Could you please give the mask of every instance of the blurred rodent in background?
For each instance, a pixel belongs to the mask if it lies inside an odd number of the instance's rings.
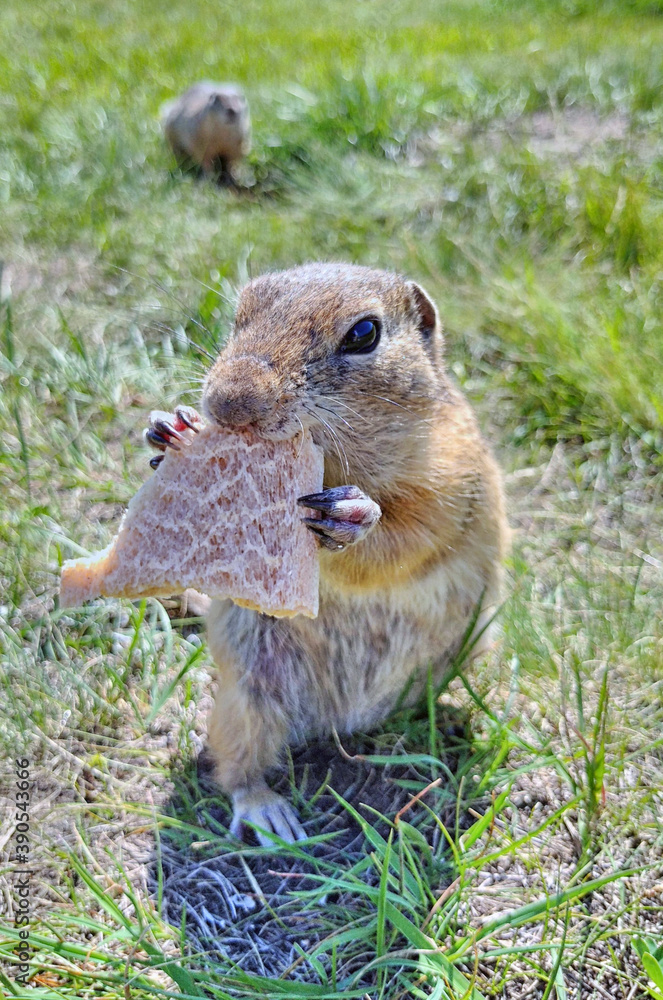
[[[251,149],[251,129],[248,102],[241,88],[234,84],[203,81],[193,85],[180,96],[164,105],[161,112],[165,136],[181,167],[193,166],[200,168],[205,176],[227,183],[235,182],[235,168]]]

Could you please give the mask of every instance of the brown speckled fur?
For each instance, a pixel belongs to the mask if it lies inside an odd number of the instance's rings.
[[[306,425],[325,452],[325,487],[355,484],[379,504],[383,517],[365,538],[339,552],[321,550],[320,612],[317,619],[275,620],[224,602],[214,602],[208,621],[209,645],[220,672],[219,690],[208,733],[222,787],[235,795],[236,818],[244,801],[266,796],[262,770],[277,761],[283,742],[336,728],[345,732],[374,725],[389,713],[412,674],[424,677],[430,663],[438,675],[458,647],[482,593],[484,621],[497,604],[508,534],[500,475],[466,400],[449,379],[442,360],[442,332],[434,306],[420,287],[392,273],[333,263],[308,265],[256,278],[241,293],[233,335],[208,374],[202,401],[207,417],[229,425],[252,423],[266,436],[289,437]],[[362,355],[339,354],[339,344],[352,325],[366,316],[382,321],[382,338],[375,352]]]

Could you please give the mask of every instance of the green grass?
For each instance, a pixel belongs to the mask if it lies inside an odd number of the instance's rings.
[[[663,728],[663,498],[663,211],[663,8],[656,2],[455,2],[260,2],[226,7],[200,0],[164,7],[149,0],[49,0],[36,6],[5,0],[0,18],[0,243],[4,296],[0,311],[0,639],[4,709],[0,716],[7,812],[2,835],[12,832],[13,760],[28,754],[37,783],[32,799],[33,895],[31,987],[17,986],[13,911],[5,908],[0,936],[0,995],[40,997],[437,997],[661,997]],[[238,848],[225,831],[222,801],[192,768],[203,734],[212,663],[195,630],[173,623],[159,603],[104,602],[73,613],[57,608],[57,568],[62,558],[104,545],[147,468],[140,434],[149,409],[195,400],[206,357],[226,336],[236,290],[251,274],[316,258],[336,258],[398,269],[421,281],[437,301],[446,326],[448,363],[473,402],[506,471],[515,539],[500,641],[493,654],[416,712],[399,713],[373,738],[372,767],[399,768],[402,799],[428,789],[401,817],[360,813],[364,842],[351,851]],[[157,125],[159,104],[200,77],[240,80],[249,93],[255,142],[240,194],[197,182],[176,172]],[[180,867],[206,879],[234,871],[257,908],[239,919],[240,935],[282,943],[241,967],[224,929],[203,913],[173,914],[173,884]],[[296,761],[283,779],[309,822],[316,811]],[[257,900],[270,868],[292,876]],[[0,840],[10,899],[12,838]]]

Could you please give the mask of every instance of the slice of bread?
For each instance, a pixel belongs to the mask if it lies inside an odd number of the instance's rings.
[[[83,601],[101,596],[137,598],[147,596],[168,596],[192,587],[213,597],[231,598],[237,603],[274,616],[318,615],[318,542],[302,523],[297,497],[322,490],[323,454],[307,433],[293,441],[265,441],[246,431],[231,431],[208,424],[196,435],[186,432],[190,443],[178,451],[169,450],[158,468],[133,497],[112,543],[103,551],[89,557],[66,561],[62,568],[60,606],[79,606]]]

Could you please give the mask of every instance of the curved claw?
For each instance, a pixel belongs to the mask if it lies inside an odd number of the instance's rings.
[[[297,501],[298,505],[325,512],[332,512],[341,503],[348,501],[364,501],[369,498],[356,486],[350,485],[329,488],[319,493],[311,494],[300,497]]]
[[[158,418],[151,423],[151,429],[158,434],[169,438],[173,438],[178,441],[183,441],[184,439],[180,431],[169,421]],[[170,440],[169,443],[173,444]]]
[[[339,550],[357,540],[359,532],[358,526],[327,518],[312,518],[308,517],[300,519],[306,526],[317,535],[324,546],[331,550]]]
[[[192,407],[179,405],[172,414],[164,411],[151,411],[149,418],[149,426],[144,432],[144,439],[148,445],[164,454],[168,448],[178,451],[192,441],[191,431],[197,434],[203,424],[202,419]],[[150,464],[153,468],[157,468],[159,463],[153,459]]]
[[[160,451],[165,452],[166,448],[169,447],[176,451],[180,450],[179,445],[172,440],[169,434],[165,432],[163,425],[159,426],[156,424],[144,430],[144,439],[148,445]],[[181,440],[181,435],[176,436]]]
[[[363,539],[374,527],[381,518],[381,508],[358,487],[353,484],[325,489],[321,493],[311,494],[298,498],[298,505],[320,512],[321,517],[305,517],[301,521],[317,536],[324,547],[332,551],[338,551]]]
[[[274,847],[278,838],[287,844],[306,839],[306,833],[291,805],[281,796],[267,788],[260,788],[252,791],[246,790],[233,795],[233,818],[230,829],[233,834],[243,839],[248,829],[253,829],[260,844],[267,847]]]
[[[196,433],[198,433],[200,428],[197,425],[202,423],[201,419],[197,412],[191,407],[181,405],[175,408],[175,415],[182,424]]]

